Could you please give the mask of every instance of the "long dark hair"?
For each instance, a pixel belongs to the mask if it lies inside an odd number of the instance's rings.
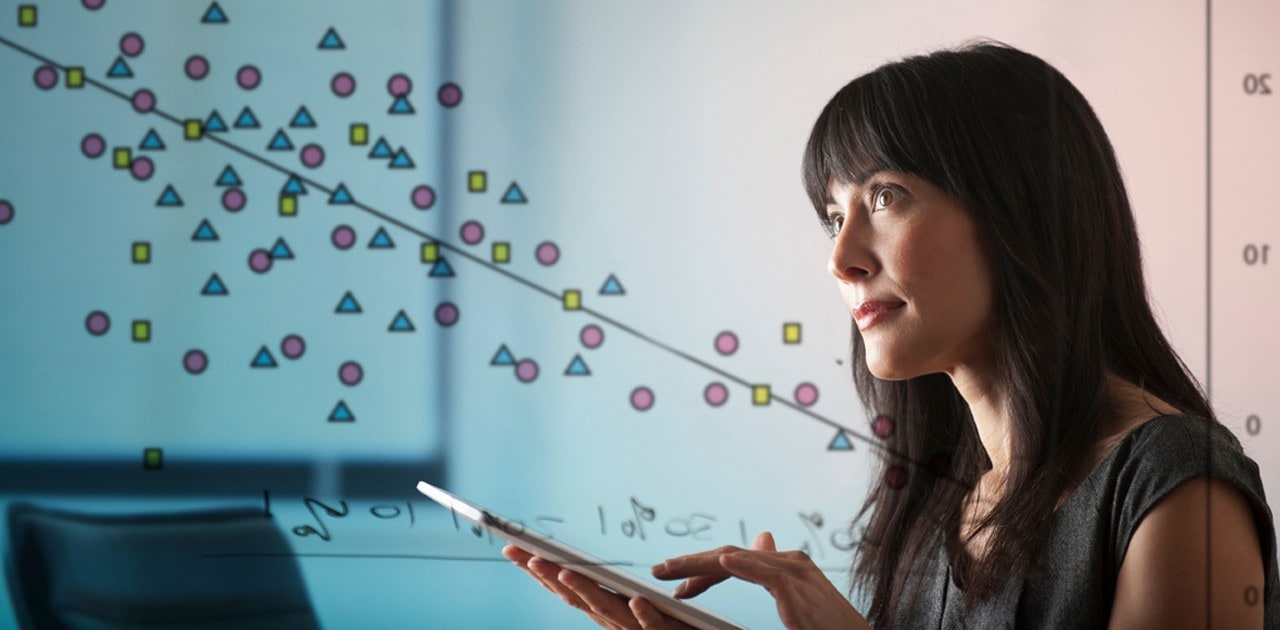
[[[1106,381],[1108,372],[1140,386],[1184,412],[1215,420],[1202,389],[1163,335],[1148,304],[1135,223],[1112,146],[1088,101],[1060,72],[1036,56],[999,44],[984,41],[884,65],[844,86],[825,107],[814,126],[803,160],[804,185],[823,222],[829,183],[857,183],[879,169],[922,177],[957,197],[974,216],[993,275],[997,375],[1008,397],[1011,467],[1002,497],[976,529],[992,534],[986,555],[973,562],[958,537],[963,499],[990,464],[966,404],[944,373],[893,382],[878,379],[867,370],[862,337],[853,326],[852,373],[869,417],[886,417],[894,428],[883,444],[878,481],[854,522],[871,512],[853,568],[853,588],[874,593],[866,616],[879,627],[890,625],[915,601],[923,572],[910,570],[935,555],[941,543],[964,588],[967,608],[995,595],[1012,572],[1028,568],[1060,497],[1070,490],[1105,424],[1115,414]]]

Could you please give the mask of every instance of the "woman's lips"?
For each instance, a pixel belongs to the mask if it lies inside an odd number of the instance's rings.
[[[853,310],[853,316],[859,330],[864,331],[896,313],[906,303],[902,302],[878,301],[869,301],[861,304]]]

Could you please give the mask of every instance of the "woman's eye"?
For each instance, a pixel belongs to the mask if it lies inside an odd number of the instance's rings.
[[[889,188],[880,188],[874,192],[873,202],[874,210],[879,210],[887,207],[896,201],[896,192]]]
[[[828,228],[831,237],[835,237],[841,232],[844,222],[844,217],[840,215],[834,215],[829,218],[828,224]]]

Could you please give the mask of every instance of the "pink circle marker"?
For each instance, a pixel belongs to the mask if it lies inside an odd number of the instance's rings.
[[[135,179],[140,181],[144,181],[150,178],[154,173],[155,167],[151,159],[147,157],[138,157],[131,162],[130,169],[132,174]]]
[[[202,350],[194,349],[189,351],[184,355],[183,362],[184,369],[191,374],[199,374],[205,371],[209,363],[207,355]]]
[[[523,383],[528,383],[533,381],[538,377],[539,369],[537,363],[531,359],[523,359],[516,363],[515,368],[516,377]]]
[[[270,270],[273,260],[269,252],[264,249],[255,249],[250,254],[248,261],[250,269],[256,273],[262,274]]]
[[[643,386],[639,386],[634,389],[630,396],[631,405],[638,411],[646,411],[653,407],[655,400],[654,393],[650,388]]]
[[[560,255],[559,249],[557,245],[548,241],[538,245],[535,251],[536,260],[545,266],[551,265],[557,262]]]
[[[886,415],[878,415],[872,422],[872,429],[874,434],[881,439],[886,439],[892,435],[894,431],[894,420],[890,417]]]
[[[6,200],[0,200],[0,225],[5,225],[11,222],[15,215],[14,209],[11,203]]]
[[[458,307],[454,304],[450,302],[442,302],[435,310],[434,316],[438,324],[447,327],[454,325],[459,320],[460,314]]]
[[[38,68],[34,74],[34,79],[36,86],[43,90],[48,90],[52,88],[57,84],[58,78],[57,71],[51,66],[46,65]]]
[[[237,72],[236,79],[239,86],[246,90],[253,90],[261,83],[261,72],[256,66],[250,65],[244,65]]]
[[[424,184],[414,188],[411,194],[411,201],[416,208],[423,210],[429,209],[434,204],[436,196],[434,190],[429,186]]]
[[[460,233],[460,237],[466,244],[473,245],[478,243],[484,238],[484,228],[478,221],[468,221],[461,226]]]
[[[110,327],[110,318],[104,311],[92,311],[86,318],[85,325],[89,333],[96,336],[100,336],[106,333]]]
[[[300,158],[303,165],[312,168],[316,168],[323,163],[325,156],[323,148],[320,145],[312,143],[304,146],[300,152]]]
[[[906,484],[908,477],[906,469],[900,465],[891,465],[885,473],[885,479],[890,488],[899,489]]]
[[[191,80],[202,80],[208,75],[210,68],[207,58],[201,55],[192,55],[185,60],[184,69],[185,73]]]
[[[445,108],[452,108],[457,106],[462,99],[462,90],[456,83],[449,82],[442,84],[438,91],[438,100]]]
[[[334,94],[344,98],[350,96],[356,90],[356,83],[354,78],[350,73],[344,72],[339,72],[332,77],[331,84],[331,88]]]
[[[805,382],[798,385],[795,390],[794,395],[795,401],[800,405],[806,407],[812,406],[818,399],[818,390],[816,386],[809,382]]]
[[[230,212],[238,212],[245,207],[247,200],[245,193],[240,188],[229,188],[223,192],[221,200],[224,209]]]
[[[82,5],[87,9],[95,11],[99,9],[105,4],[105,0],[82,0]]]
[[[335,247],[344,250],[351,248],[354,244],[356,240],[356,233],[352,228],[346,225],[339,225],[331,232],[331,240]]]
[[[103,137],[95,132],[87,135],[82,139],[81,146],[81,150],[86,157],[93,158],[100,157],[105,151],[105,141]]]
[[[305,342],[303,338],[296,334],[291,334],[283,338],[280,346],[282,354],[289,359],[296,359],[302,356],[305,351]]]
[[[583,345],[590,349],[594,349],[598,347],[603,343],[604,333],[600,326],[593,324],[588,324],[581,329],[580,335],[580,339]]]
[[[134,109],[139,113],[147,113],[154,109],[156,102],[156,97],[150,90],[144,89],[139,89],[132,95],[131,100]]]
[[[407,96],[412,91],[412,83],[408,76],[402,73],[398,73],[391,76],[387,85],[387,89],[390,94],[395,97]]]
[[[708,384],[704,391],[704,397],[707,403],[715,408],[721,406],[727,401],[728,395],[728,390],[724,384],[717,382]]]
[[[725,331],[718,334],[714,343],[716,350],[721,354],[726,356],[731,355],[736,352],[739,346],[739,341],[737,335],[729,331]]]
[[[363,377],[363,370],[361,365],[354,361],[349,361],[342,364],[339,369],[339,379],[345,385],[350,386],[354,386],[360,383]]]
[[[119,46],[121,51],[124,55],[132,58],[137,56],[144,50],[144,42],[141,36],[136,33],[131,32],[126,34],[121,38]]]

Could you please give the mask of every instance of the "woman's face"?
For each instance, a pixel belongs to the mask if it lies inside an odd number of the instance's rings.
[[[863,338],[869,371],[880,379],[901,380],[939,371],[954,375],[958,369],[988,370],[993,362],[993,293],[991,275],[974,219],[958,199],[922,178],[881,170],[859,185],[830,183],[827,209],[835,244],[828,266]]]

